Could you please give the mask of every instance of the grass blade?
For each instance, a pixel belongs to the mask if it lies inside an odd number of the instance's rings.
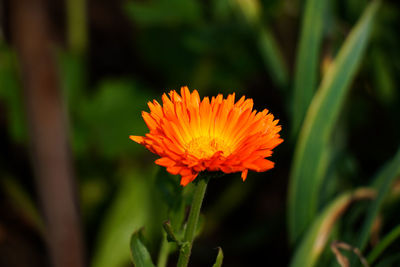
[[[324,17],[328,1],[324,0],[306,0],[305,10],[303,15],[301,32],[296,61],[294,82],[292,120],[292,136],[295,136],[298,132],[305,115],[308,107],[311,101],[317,86],[318,70],[318,61],[323,35]]]
[[[362,251],[365,247],[367,243],[368,239],[370,235],[372,225],[381,207],[383,202],[389,191],[394,180],[400,173],[400,148],[397,153],[393,159],[386,165],[374,180],[376,184],[378,194],[377,197],[371,205],[365,221],[363,226],[361,232],[357,245],[358,248]]]
[[[369,264],[373,264],[375,261],[389,245],[393,243],[396,239],[400,238],[400,225],[399,225],[393,229],[390,233],[386,235],[384,239],[375,247],[369,255],[367,259]]]
[[[289,82],[289,73],[278,44],[270,30],[261,23],[261,5],[259,0],[229,0],[236,11],[241,13],[254,32],[258,48],[265,66],[269,73],[272,80],[279,88],[284,89],[286,88]]]
[[[222,266],[223,258],[223,253],[222,248],[219,247],[218,249],[218,253],[217,256],[216,261],[213,266],[214,267],[220,267]]]
[[[0,180],[0,185],[1,191],[12,205],[14,209],[19,212],[22,216],[25,223],[27,223],[38,231],[39,234],[44,237],[46,232],[45,224],[40,214],[39,210],[36,206],[34,201],[24,187],[13,177],[9,177],[4,175]]]
[[[305,266],[310,267],[315,266],[321,253],[323,252],[333,227],[335,223],[347,209],[350,204],[354,201],[373,198],[376,194],[373,190],[366,188],[360,188],[352,193],[348,192],[341,195],[334,200],[317,218],[309,229],[306,235],[295,252],[295,255],[290,265],[292,267],[301,267]]]
[[[257,36],[257,43],[264,63],[266,67],[270,74],[271,78],[279,88],[284,88],[289,84],[288,71],[286,65],[278,45],[272,33],[268,29],[264,27],[259,29]]]
[[[289,189],[289,202],[288,212],[289,236],[292,243],[296,241],[316,215],[318,206],[318,198],[328,162],[328,157],[327,148],[334,124],[342,107],[346,94],[365,50],[372,26],[373,19],[378,6],[378,1],[373,1],[369,5],[362,16],[345,41],[336,58],[329,68],[308,110],[303,127],[300,134],[296,149],[291,173]]]

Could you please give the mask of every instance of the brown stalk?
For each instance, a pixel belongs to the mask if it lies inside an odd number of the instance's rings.
[[[51,45],[51,40],[48,28],[48,20],[44,2],[40,0],[12,0],[11,5],[11,17],[12,37],[18,55],[22,80],[24,87],[23,93],[29,129],[31,149],[31,156],[36,182],[46,226],[46,233],[48,248],[51,258],[52,267],[84,267],[84,249],[72,168],[67,135],[68,131],[65,111],[63,107],[58,75],[56,69],[55,55]]]
[[[333,241],[331,244],[331,249],[332,251],[335,255],[338,262],[341,266],[342,267],[350,267],[349,259],[342,254],[341,255],[340,249],[346,250],[352,252],[357,255],[361,263],[364,267],[369,267],[369,265],[367,261],[363,256],[358,248],[353,247],[345,242]]]

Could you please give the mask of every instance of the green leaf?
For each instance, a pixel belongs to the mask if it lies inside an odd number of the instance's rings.
[[[376,260],[388,246],[390,246],[395,240],[400,238],[400,225],[398,225],[377,244],[371,252],[367,258],[369,264],[373,264]]]
[[[400,147],[393,159],[379,172],[377,176],[374,180],[375,186],[377,189],[378,194],[376,199],[372,202],[368,213],[363,226],[361,230],[360,236],[356,247],[357,247],[362,251],[366,245],[371,232],[372,225],[378,214],[382,206],[383,202],[385,198],[388,194],[392,184],[395,179],[400,173]]]
[[[345,41],[335,60],[329,68],[308,110],[299,138],[296,149],[290,177],[289,194],[288,221],[290,242],[294,243],[304,232],[317,213],[319,201],[320,188],[324,178],[329,160],[328,145],[337,118],[342,108],[346,94],[365,50],[371,30],[374,16],[377,10],[378,5],[378,1],[373,1],[367,8],[362,16]]]
[[[140,114],[142,111],[147,109],[146,104],[150,99],[148,93],[137,86],[135,82],[127,79],[110,79],[102,81],[97,89],[97,93],[84,104],[80,109],[79,119],[80,123],[76,127],[81,126],[76,130],[77,134],[74,139],[74,147],[79,148],[81,144],[87,146],[88,142],[98,151],[104,154],[102,155],[109,159],[126,154],[132,155],[141,151],[141,146],[134,144],[129,138],[129,134],[140,135],[146,133],[146,126]]]
[[[164,167],[159,167],[156,174],[155,185],[161,196],[161,200],[167,207],[167,215],[169,223],[174,230],[177,237],[180,238],[182,234],[182,226],[184,221],[185,215],[185,206],[190,203],[187,198],[186,194],[189,187],[184,187],[180,186],[180,177],[178,176],[169,174]]]
[[[372,59],[374,68],[373,74],[374,82],[373,88],[377,97],[382,103],[386,105],[393,104],[396,99],[398,99],[398,93],[396,85],[395,76],[393,72],[394,68],[391,65],[391,58],[392,57],[388,58],[388,54],[385,54],[385,50],[375,49],[371,54]]]
[[[148,198],[149,194],[148,189],[149,189],[148,180],[137,168],[136,171],[124,176],[116,196],[113,202],[103,218],[99,232],[92,261],[92,267],[119,267],[124,266],[129,260],[129,240],[132,232],[142,227],[147,221],[149,217],[150,201]]]
[[[136,267],[153,267],[155,266],[152,261],[150,255],[148,251],[142,242],[140,236],[140,231],[136,231],[136,232],[132,234],[131,238],[130,243],[131,254],[133,262]]]
[[[375,196],[375,194],[373,190],[365,188],[361,188],[353,192],[348,192],[341,195],[332,201],[330,205],[326,207],[314,221],[299,245],[291,262],[290,267],[303,267],[305,266],[310,267],[315,266],[320,256],[324,250],[335,223],[342,215],[353,201],[364,199],[369,199]]]
[[[257,44],[259,48],[264,64],[269,72],[271,78],[279,88],[284,88],[288,85],[289,81],[289,76],[287,68],[278,44],[275,38],[272,33],[267,27],[262,27],[264,28],[260,28],[257,34]]]
[[[0,179],[0,187],[4,193],[7,198],[9,199],[11,204],[23,217],[26,220],[25,223],[28,223],[36,229],[41,235],[45,236],[46,230],[44,222],[41,216],[38,208],[35,204],[32,198],[24,188],[15,178],[6,176]]]
[[[312,98],[317,87],[319,55],[322,42],[324,24],[328,0],[307,0],[305,6],[305,10],[303,14],[300,39],[297,51],[297,57],[296,61],[293,93],[292,136],[295,136],[298,132]]]
[[[67,102],[68,112],[73,115],[73,118],[80,110],[75,107],[87,104],[84,102],[87,98],[85,90],[87,87],[87,63],[85,57],[81,56],[81,55],[63,51],[58,52],[58,59],[61,71],[61,76],[62,88],[65,101]]]
[[[4,44],[0,44],[0,102],[4,102],[6,108],[5,112],[8,124],[7,127],[9,134],[15,142],[22,143],[27,139],[27,126],[23,106],[22,88],[20,83],[20,79],[18,72],[17,60],[14,51]]]
[[[287,68],[278,44],[275,38],[269,28],[264,26],[261,21],[261,16],[262,8],[258,0],[231,0],[232,5],[244,18],[252,29],[256,38],[256,42],[265,66],[269,72],[271,78],[279,88],[284,88],[288,85],[289,79],[288,69]]]
[[[216,261],[213,266],[214,267],[220,267],[222,266],[223,258],[223,253],[222,248],[218,247],[218,252],[217,256]]]
[[[141,2],[129,1],[125,3],[124,8],[128,16],[134,21],[141,26],[148,26],[185,24],[189,24],[197,22],[201,19],[201,7],[198,1],[192,0],[156,0],[148,2]]]

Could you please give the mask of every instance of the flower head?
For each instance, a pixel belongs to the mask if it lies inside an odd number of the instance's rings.
[[[247,176],[248,170],[262,172],[273,168],[274,163],[264,158],[272,156],[272,149],[283,141],[279,134],[281,127],[277,125],[278,120],[274,120],[274,116],[265,109],[260,112],[253,110],[253,100],[242,97],[235,104],[235,94],[230,94],[225,100],[221,94],[210,99],[205,96],[202,101],[195,89],[191,94],[187,87],[181,87],[181,94],[171,90],[168,95],[163,94],[161,106],[157,101],[149,102],[150,113],[142,111],[142,116],[150,131],[144,136],[129,136],[134,141],[143,145],[152,152],[161,156],[155,162],[159,165],[166,167],[168,172],[181,175],[181,185],[185,186],[196,178],[201,171],[221,171],[225,173],[242,172],[241,176],[244,182]]]

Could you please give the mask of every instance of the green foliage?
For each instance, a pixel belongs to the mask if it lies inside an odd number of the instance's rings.
[[[189,200],[187,198],[187,193],[184,192],[188,190],[187,188],[183,189],[180,185],[178,176],[174,176],[168,173],[165,169],[160,167],[157,172],[155,184],[157,189],[161,196],[162,200],[166,205],[168,212],[167,218],[172,228],[177,230],[181,229],[184,220],[185,212],[184,210],[186,205],[189,204]]]
[[[130,134],[143,134],[145,131],[145,126],[140,115],[146,104],[149,100],[147,96],[142,93],[132,82],[121,80],[105,80],[100,83],[97,90],[97,94],[88,100],[82,108],[82,119],[88,128],[87,135],[84,140],[91,140],[92,145],[95,145],[99,150],[103,152],[106,157],[112,158],[124,153],[134,153],[139,147],[131,145],[132,141],[128,138]]]
[[[12,204],[14,209],[18,210],[27,223],[31,225],[43,236],[45,232],[45,228],[43,220],[40,215],[39,211],[31,197],[25,189],[17,180],[10,177],[2,177],[0,181],[0,185],[4,195],[10,200]]]
[[[146,3],[130,1],[125,3],[125,8],[129,16],[133,18],[135,22],[142,26],[167,25],[181,24],[182,23],[189,24],[198,22],[201,18],[201,14],[202,12],[200,2],[193,0],[157,0]]]
[[[17,69],[16,57],[14,51],[6,45],[0,42],[0,101],[5,104],[6,110],[6,114],[8,125],[8,130],[9,134],[14,141],[23,144],[27,137],[27,128],[25,118],[24,110],[22,107],[22,91],[19,80]]]
[[[119,186],[119,190],[108,210],[102,219],[96,243],[95,252],[92,259],[92,267],[113,267],[124,266],[129,260],[129,240],[132,232],[137,230],[144,226],[150,216],[149,184],[144,177],[146,172],[141,172],[136,171],[122,175],[121,185]]]
[[[214,263],[213,267],[220,267],[222,266],[223,258],[223,253],[222,248],[218,247],[218,252],[215,264]]]
[[[131,145],[132,141],[128,139],[130,134],[140,135],[145,133],[145,125],[141,117],[141,111],[148,109],[146,104],[151,98],[148,92],[144,93],[143,88],[136,82],[130,79],[121,79],[111,78],[101,80],[97,86],[93,94],[86,94],[83,89],[87,86],[86,67],[85,60],[80,56],[73,54],[61,54],[60,59],[63,70],[64,92],[67,99],[67,104],[73,124],[73,132],[74,136],[72,144],[75,153],[79,155],[84,156],[94,149],[107,158],[115,158],[122,154],[137,155],[139,147]],[[75,108],[79,105],[79,109]]]
[[[295,242],[304,232],[308,224],[313,220],[317,213],[319,201],[318,200],[321,184],[325,176],[330,154],[329,156],[328,146],[334,125],[341,110],[347,91],[354,76],[363,54],[371,31],[374,16],[378,7],[378,3],[374,1],[367,8],[357,24],[347,38],[335,60],[330,66],[308,110],[300,136],[296,147],[290,181],[288,220],[289,228],[289,234],[291,242]]]
[[[328,1],[324,0],[307,0],[305,4],[305,9],[303,13],[300,39],[299,41],[297,55],[294,80],[293,95],[292,127],[291,131],[293,136],[297,135],[298,132],[312,98],[316,89],[319,73],[319,56],[321,48],[323,33],[326,17]]]
[[[311,267],[316,265],[320,256],[324,250],[329,239],[335,223],[347,209],[351,202],[357,199],[368,198],[373,195],[369,189],[359,189],[354,192],[348,192],[339,196],[334,200],[314,219],[312,224],[298,246],[290,265],[292,267],[299,267],[306,266]]]
[[[136,232],[132,234],[130,242],[131,254],[133,262],[136,267],[152,267],[156,266],[152,263],[151,257],[149,253],[144,245],[141,240],[141,235],[140,231],[136,231]]]
[[[371,233],[372,225],[378,214],[382,206],[384,200],[388,194],[390,189],[393,182],[400,174],[400,148],[397,153],[392,160],[388,162],[374,180],[375,185],[377,189],[378,194],[375,200],[372,202],[366,218],[362,227],[359,239],[357,243],[357,247],[363,250],[367,244],[368,238]]]
[[[398,225],[380,241],[378,245],[372,250],[368,257],[368,260],[369,264],[373,264],[377,259],[389,245],[395,241],[395,240],[400,238],[400,225]]]
[[[284,89],[288,84],[288,71],[278,44],[270,29],[263,25],[261,20],[262,12],[259,1],[257,0],[231,0],[232,6],[241,13],[249,25],[255,36],[255,41],[257,45],[266,68],[268,71],[271,78],[279,87]]]

